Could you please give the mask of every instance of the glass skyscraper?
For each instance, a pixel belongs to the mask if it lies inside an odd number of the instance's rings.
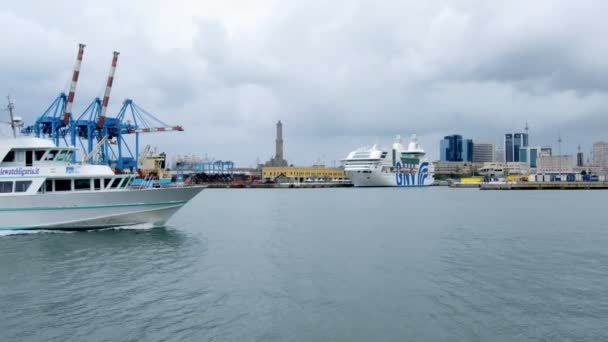
[[[508,132],[505,136],[505,162],[520,162],[520,150],[528,146],[528,133],[516,133],[512,134]]]
[[[440,143],[440,161],[454,161],[458,162],[467,161],[472,162],[473,146],[473,141],[470,139],[465,139],[460,135],[453,135],[445,136],[444,138]]]

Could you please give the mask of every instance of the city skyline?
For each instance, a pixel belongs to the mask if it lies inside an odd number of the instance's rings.
[[[75,116],[81,113],[94,97],[102,97],[112,50],[121,52],[108,110],[110,116],[116,115],[124,98],[130,98],[168,123],[183,125],[185,132],[146,136],[145,142],[171,154],[184,153],[206,154],[247,166],[273,155],[272,124],[280,119],[286,124],[284,134],[290,141],[284,157],[294,164],[309,165],[321,158],[327,164],[345,157],[355,147],[374,144],[389,145],[396,135],[418,134],[421,144],[434,160],[439,158],[436,143],[444,136],[454,133],[499,145],[506,132],[523,132],[526,120],[530,126],[531,146],[555,145],[561,132],[563,153],[575,154],[579,143],[587,155],[595,141],[607,140],[608,66],[602,57],[608,46],[599,32],[608,32],[608,25],[602,16],[608,8],[604,1],[585,1],[573,3],[551,1],[495,3],[468,1],[443,2],[387,1],[382,4],[360,1],[313,4],[298,0],[287,3],[269,0],[255,2],[237,1],[229,3],[184,2],[177,6],[159,1],[108,2],[97,4],[72,1],[7,3],[0,11],[0,26],[11,35],[6,35],[0,60],[0,73],[3,77],[2,95],[11,94],[16,100],[16,113],[31,124],[60,92],[68,90],[76,44],[87,44],[73,110]]]

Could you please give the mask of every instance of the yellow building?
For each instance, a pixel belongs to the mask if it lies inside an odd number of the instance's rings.
[[[343,169],[333,168],[327,168],[323,166],[315,166],[311,167],[262,167],[262,177],[266,179],[274,179],[280,176],[283,177],[297,179],[301,181],[304,181],[309,178],[315,179],[316,178],[345,178],[346,176]]]

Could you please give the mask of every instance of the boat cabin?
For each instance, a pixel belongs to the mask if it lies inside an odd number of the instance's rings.
[[[76,151],[74,147],[57,147],[50,141],[34,138],[20,138],[0,141],[0,196],[54,193],[81,191],[117,191],[127,189],[136,176],[130,175],[116,175],[108,165],[75,164],[71,162]]]

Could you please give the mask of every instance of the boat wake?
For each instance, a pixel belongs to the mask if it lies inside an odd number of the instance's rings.
[[[21,235],[34,234],[59,234],[74,233],[74,231],[51,230],[50,230],[4,230],[0,231],[0,237],[7,236]]]
[[[163,228],[167,225],[161,225],[153,223],[145,223],[136,225],[122,226],[112,227],[100,229],[82,230],[51,230],[47,229],[33,230],[4,230],[0,231],[0,237],[7,236],[21,235],[38,234],[53,234],[66,233],[87,232],[101,232],[105,231],[126,230],[149,230],[159,228]]]
[[[103,231],[122,230],[148,230],[152,229],[165,227],[165,225],[160,225],[153,223],[146,223],[142,224],[124,226],[120,226],[101,229],[95,230],[89,230],[89,232]]]

